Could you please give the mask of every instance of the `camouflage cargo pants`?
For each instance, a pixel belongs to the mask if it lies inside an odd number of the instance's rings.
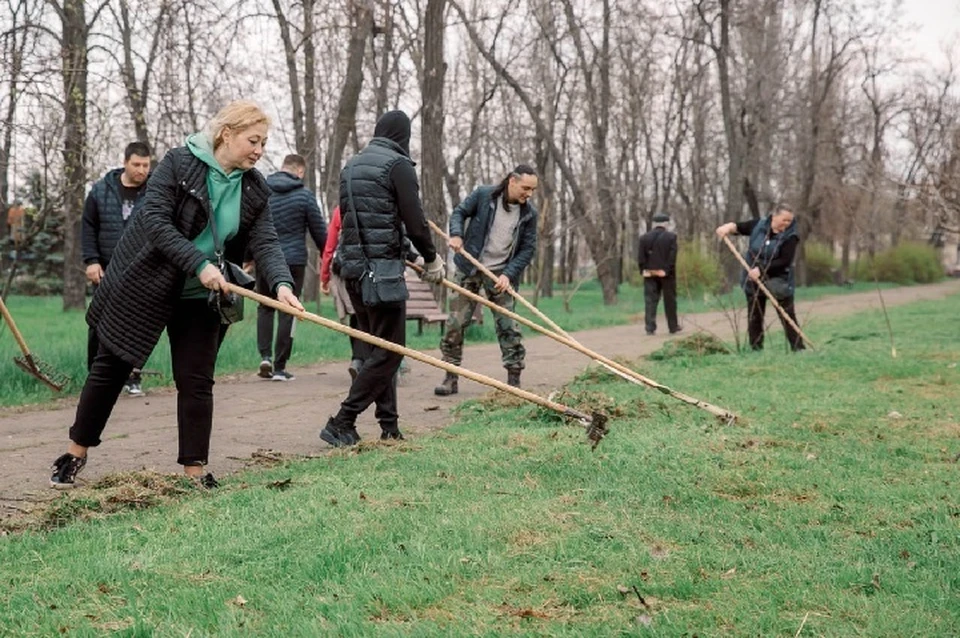
[[[458,366],[462,364],[464,335],[467,328],[472,322],[477,302],[453,291],[449,299],[449,313],[440,347],[443,360]],[[524,369],[525,352],[519,327],[515,321],[499,313],[494,313],[496,331],[501,351],[502,361],[505,368]],[[491,301],[508,310],[514,310],[515,299],[506,291],[497,293],[494,289],[494,282],[480,272],[467,276],[457,268],[454,280],[458,285],[475,294],[484,294]]]

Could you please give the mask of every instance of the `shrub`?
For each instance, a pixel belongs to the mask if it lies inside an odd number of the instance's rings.
[[[715,254],[704,252],[696,242],[682,242],[679,247],[677,262],[677,282],[679,294],[688,295],[717,291],[721,283],[721,266]]]
[[[814,242],[808,242],[805,247],[805,253],[807,273],[807,280],[809,285],[821,285],[833,283],[833,272],[838,266],[837,261],[833,254],[832,250],[826,245]]]
[[[906,242],[876,254],[873,260],[866,258],[859,261],[856,271],[858,279],[872,281],[875,276],[878,281],[902,284],[917,283],[932,283],[945,277],[938,249],[928,245],[916,242]]]

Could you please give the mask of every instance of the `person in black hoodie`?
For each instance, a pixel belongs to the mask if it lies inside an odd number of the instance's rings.
[[[269,176],[266,181],[271,191],[269,207],[285,259],[294,280],[294,294],[299,298],[303,287],[307,260],[306,233],[309,232],[318,249],[323,250],[326,240],[326,225],[314,194],[304,187],[303,179],[306,169],[306,161],[301,155],[291,154],[284,158],[280,171]],[[294,329],[293,316],[282,312],[277,323],[276,342],[273,348],[274,309],[260,304],[258,308],[257,333],[257,342],[261,360],[258,376],[276,381],[294,380],[294,376],[285,369],[292,352]],[[269,296],[271,292],[269,284],[258,271],[257,281],[258,293]]]
[[[381,116],[376,125],[373,138],[363,150],[348,161],[340,175],[340,206],[342,221],[338,251],[340,259],[340,273],[357,316],[359,329],[400,345],[406,345],[405,301],[366,307],[361,292],[360,283],[370,260],[404,260],[403,236],[407,236],[425,260],[424,279],[435,284],[443,279],[445,271],[443,260],[436,251],[423,213],[418,181],[409,152],[411,129],[409,117],[403,111],[392,111]],[[356,418],[374,402],[382,439],[402,439],[399,427],[395,378],[403,356],[378,347],[370,347],[337,414],[331,417],[320,433],[322,440],[336,447],[355,445],[360,439],[356,426]]]
[[[656,320],[657,307],[662,293],[664,303],[664,309],[670,334],[674,334],[681,331],[677,318],[676,277],[677,235],[667,229],[670,219],[666,213],[658,213],[652,218],[653,228],[639,239],[638,264],[644,279],[645,317],[646,335],[654,335],[657,327]]]
[[[110,170],[93,186],[85,201],[81,222],[81,249],[87,280],[95,290],[100,285],[118,243],[126,228],[131,221],[144,195],[151,165],[150,148],[144,142],[132,142],[125,147],[123,167]],[[91,369],[99,348],[99,341],[95,331],[91,327],[88,332],[87,369]],[[134,369],[123,388],[130,395],[142,395],[140,369]]]
[[[725,223],[715,230],[720,239],[730,234],[749,235],[749,243],[744,258],[750,269],[741,273],[741,285],[746,295],[748,307],[748,333],[750,345],[753,350],[762,350],[764,341],[764,316],[767,298],[754,282],[762,282],[776,299],[789,317],[797,324],[794,304],[795,278],[793,263],[800,240],[794,213],[786,205],[778,205],[771,214],[764,218]],[[781,322],[792,351],[804,350],[803,337],[781,316]]]

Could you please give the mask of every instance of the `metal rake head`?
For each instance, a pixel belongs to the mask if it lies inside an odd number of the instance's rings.
[[[52,389],[59,392],[69,383],[70,377],[56,370],[52,365],[37,358],[30,354],[26,355],[14,357],[15,364],[27,373],[36,378]]]
[[[609,433],[608,423],[609,419],[606,415],[597,411],[593,411],[586,430],[587,437],[592,443],[591,450],[595,450],[600,441]]]

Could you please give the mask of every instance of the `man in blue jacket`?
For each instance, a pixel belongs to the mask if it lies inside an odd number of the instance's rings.
[[[82,254],[87,280],[96,288],[104,277],[115,248],[134,214],[146,190],[146,183],[150,171],[151,161],[149,146],[142,142],[132,142],[125,149],[123,167],[110,170],[94,185],[86,198],[82,214],[81,237]],[[132,395],[142,395],[140,370],[135,369],[125,385],[124,390]],[[99,348],[99,340],[91,327],[88,332],[88,371]]]
[[[326,224],[314,194],[304,187],[303,179],[306,169],[306,161],[301,155],[289,154],[284,158],[281,170],[267,177],[267,184],[272,192],[269,198],[269,207],[286,261],[294,280],[294,293],[297,297],[301,295],[305,277],[307,258],[306,236],[307,230],[320,251],[326,244]],[[291,315],[282,312],[278,318],[275,348],[273,342],[274,318],[275,312],[273,308],[261,305],[258,309],[257,340],[261,361],[259,368],[259,376],[276,381],[294,380],[294,376],[285,369],[291,355],[294,335],[294,321]],[[267,282],[260,277],[258,272],[258,292],[271,297],[272,293]]]
[[[533,168],[520,164],[499,185],[478,187],[452,212],[449,225],[450,248],[455,251],[465,250],[499,278],[493,282],[460,254],[455,255],[456,274],[455,282],[471,292],[478,293],[482,287],[488,299],[509,310],[513,310],[515,301],[509,290],[517,286],[524,270],[531,262],[536,250],[538,212],[530,200],[538,185],[538,178]],[[472,321],[476,302],[452,292],[449,314],[440,346],[443,360],[458,366],[462,364],[464,333]],[[509,386],[519,387],[521,371],[524,367],[525,352],[519,327],[513,320],[495,312],[495,326]],[[436,395],[446,396],[458,393],[458,376],[448,372],[443,381],[434,391]]]

